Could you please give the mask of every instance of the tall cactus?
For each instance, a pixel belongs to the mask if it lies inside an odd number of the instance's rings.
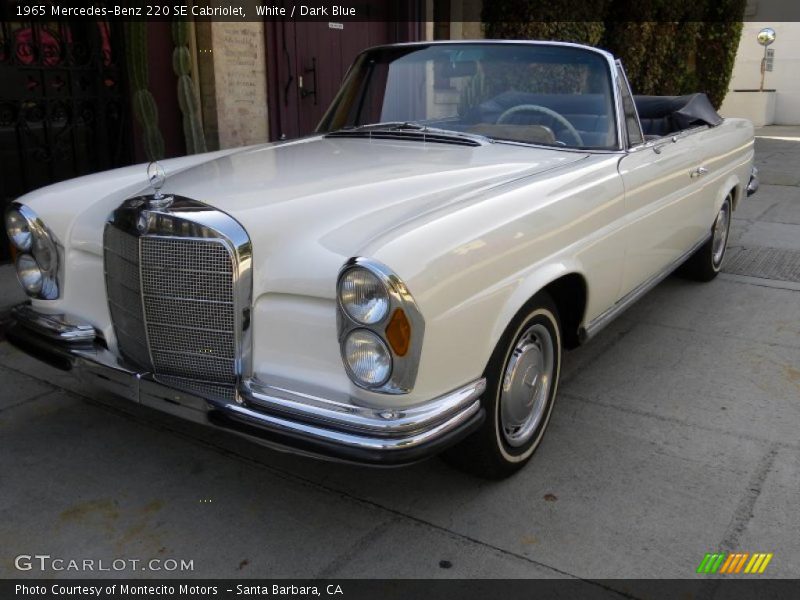
[[[177,91],[178,103],[183,115],[183,128],[187,152],[189,154],[203,153],[207,151],[200,112],[200,105],[191,76],[191,59],[188,46],[189,38],[189,23],[184,20],[175,20],[172,24],[172,37],[175,46],[172,59],[173,70],[177,76]]]
[[[145,22],[129,22],[126,24],[128,45],[127,62],[131,92],[132,107],[135,118],[142,128],[142,139],[145,155],[149,161],[163,159],[165,152],[164,141],[158,126],[158,110],[153,96],[148,88],[149,84],[147,26]]]

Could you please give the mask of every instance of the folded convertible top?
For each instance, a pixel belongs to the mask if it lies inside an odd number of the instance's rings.
[[[665,134],[704,124],[711,126],[719,125],[723,120],[704,93],[697,93],[683,96],[653,96],[637,95],[633,97],[645,132]]]

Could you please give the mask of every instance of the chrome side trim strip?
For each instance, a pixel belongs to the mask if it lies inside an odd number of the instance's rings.
[[[651,140],[646,140],[642,143],[628,149],[629,152],[639,152],[647,149],[651,149],[659,155],[662,151],[662,146],[666,146],[677,142],[686,137],[711,128],[707,125],[699,125],[670,134]]]
[[[688,250],[668,265],[662,270],[632,290],[610,308],[587,324],[579,329],[579,338],[582,343],[592,338],[625,310],[662,281],[709,240],[711,236],[709,233],[697,242]]]

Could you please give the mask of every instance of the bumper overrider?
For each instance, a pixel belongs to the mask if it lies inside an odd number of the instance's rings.
[[[291,386],[250,379],[240,384],[237,400],[229,400],[173,387],[156,376],[130,367],[108,350],[92,326],[65,315],[45,314],[26,304],[14,308],[5,336],[13,344],[34,357],[59,368],[72,371],[81,381],[92,387],[191,421],[225,429],[267,446],[298,453],[369,464],[398,465],[415,462],[437,453],[460,440],[479,426],[485,417],[479,399],[485,388],[485,380],[479,379],[449,393],[410,408],[377,409],[358,406],[348,398],[334,399]]]
[[[748,183],[746,187],[746,194],[748,197],[754,195],[758,191],[760,184],[758,177],[758,169],[754,165],[751,169],[751,174]]]

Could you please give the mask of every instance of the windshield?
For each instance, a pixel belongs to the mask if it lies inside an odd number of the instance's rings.
[[[421,45],[377,48],[360,55],[349,72],[339,93],[320,124],[318,131],[325,132],[382,124],[386,127],[412,127],[416,125],[502,140],[583,149],[614,149],[618,145],[609,64],[601,54],[579,47],[527,44],[464,44]]]

